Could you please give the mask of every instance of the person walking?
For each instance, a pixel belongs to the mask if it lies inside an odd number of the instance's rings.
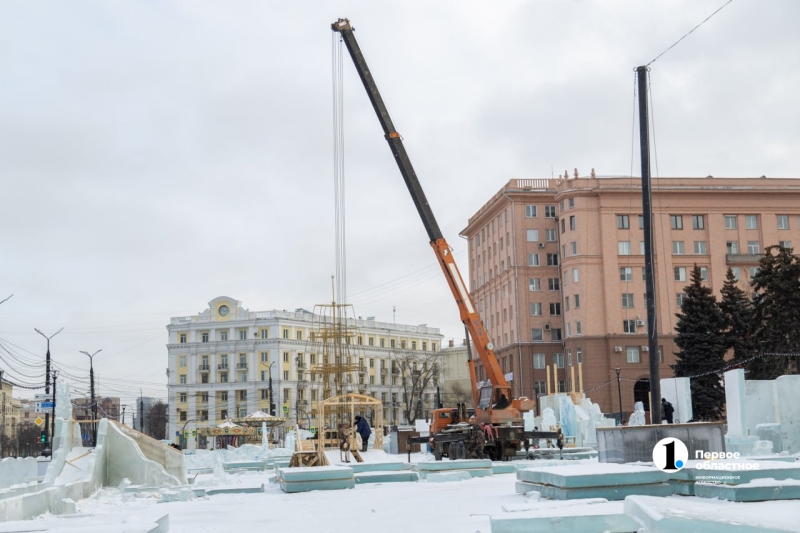
[[[361,437],[362,443],[362,447],[361,452],[367,452],[369,438],[371,434],[371,430],[367,420],[359,415],[355,416],[356,426],[356,430]]]
[[[664,420],[669,424],[673,424],[673,418],[674,408],[671,403],[664,398],[663,397],[661,403],[661,407],[662,419]]]

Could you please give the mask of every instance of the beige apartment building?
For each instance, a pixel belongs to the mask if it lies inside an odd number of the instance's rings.
[[[217,425],[229,418],[235,419],[256,411],[268,412],[272,402],[279,416],[311,428],[318,428],[317,405],[322,398],[322,376],[316,371],[326,356],[321,353],[319,325],[322,317],[306,309],[250,311],[234,298],[221,296],[210,301],[207,308],[195,315],[171,318],[168,327],[168,438],[190,449],[206,447],[209,443],[197,433],[197,429]],[[409,392],[403,374],[404,364],[412,362],[414,372],[425,370],[431,378],[422,389],[414,391],[418,418],[427,418],[436,405],[443,374],[440,330],[423,324],[413,325],[382,322],[373,317],[349,317],[346,324],[357,332],[351,340],[351,355],[346,362],[360,365],[356,376],[352,376],[352,390],[382,400],[383,420],[392,425],[406,423],[408,416],[406,397]],[[270,389],[274,399],[270,403]]]
[[[585,392],[608,413],[620,412],[631,413],[634,401],[648,401],[649,371],[644,271],[644,244],[640,177],[596,178],[593,171],[590,177],[547,179],[512,179],[473,216],[462,233],[469,241],[470,290],[515,395],[535,396],[548,393],[546,367],[551,367],[550,389],[570,390],[572,367],[581,363]],[[671,377],[675,357],[674,330],[683,294],[695,263],[701,267],[704,279],[718,296],[730,266],[746,291],[766,246],[800,242],[800,179],[757,178],[753,179],[709,178],[662,178],[653,180],[652,197],[658,327],[661,377]],[[485,379],[485,373],[478,362],[478,380]]]

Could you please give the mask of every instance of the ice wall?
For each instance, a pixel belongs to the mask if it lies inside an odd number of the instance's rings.
[[[35,482],[37,477],[37,462],[35,458],[31,457],[25,458],[7,458],[0,460],[0,489],[8,488],[14,485],[24,484],[30,482]]]
[[[691,394],[690,378],[680,377],[682,378],[676,378],[660,379],[662,397],[672,404],[674,408],[673,418],[675,423],[686,423],[693,419],[692,401]]]

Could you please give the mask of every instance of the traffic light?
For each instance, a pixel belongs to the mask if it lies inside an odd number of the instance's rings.
[[[41,443],[45,443],[46,441],[46,433],[45,431],[41,431],[40,434],[40,441]]]

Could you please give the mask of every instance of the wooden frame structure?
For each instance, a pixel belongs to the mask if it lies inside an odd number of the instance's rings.
[[[327,422],[326,416],[337,415],[348,415],[352,422],[355,418],[356,408],[370,407],[376,415],[373,426],[375,437],[373,448],[383,449],[383,405],[381,400],[363,394],[353,393],[348,393],[343,395],[331,397],[318,402],[318,419],[323,427]],[[323,454],[327,444],[326,431],[322,428],[318,433],[318,454]],[[349,439],[355,443],[354,434],[355,429],[351,423]],[[362,462],[357,450],[351,449],[358,462]]]

